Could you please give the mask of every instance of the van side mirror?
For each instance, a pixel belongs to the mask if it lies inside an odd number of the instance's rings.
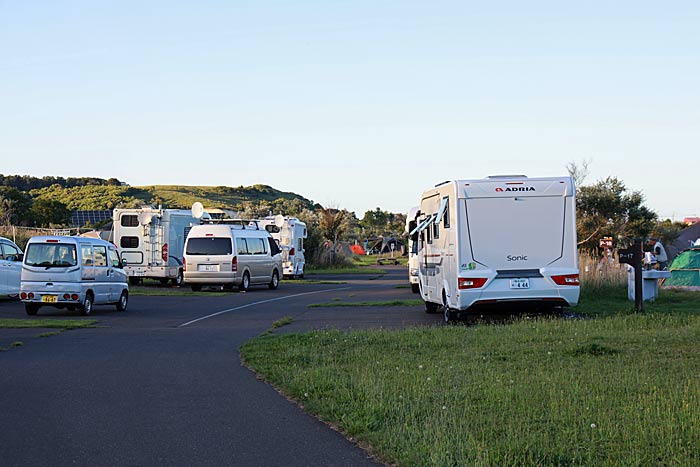
[[[121,268],[125,267],[128,263],[127,264],[127,260],[123,259],[121,259],[119,266]]]

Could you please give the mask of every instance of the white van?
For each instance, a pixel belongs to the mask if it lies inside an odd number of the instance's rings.
[[[243,292],[253,284],[267,284],[270,289],[277,289],[282,269],[282,260],[279,247],[267,231],[261,228],[254,222],[247,223],[238,222],[234,224],[205,224],[192,227],[185,242],[184,261],[184,281],[195,291],[201,290],[203,285],[223,285],[225,289],[232,289],[235,285]]]
[[[294,217],[290,217],[280,215],[276,216],[269,216],[257,222],[266,229],[277,242],[282,251],[282,272],[284,277],[294,278],[296,277],[303,278],[305,267],[305,251],[303,243],[305,238],[307,238],[307,227],[305,223]]]
[[[7,238],[0,237],[0,298],[11,297],[16,298],[19,293],[20,289],[21,268],[23,257],[23,253],[17,245]]]
[[[36,315],[41,306],[48,306],[78,310],[84,315],[90,315],[94,305],[115,304],[118,311],[123,311],[127,308],[129,289],[126,275],[116,247],[105,240],[83,237],[38,236],[30,238],[27,245],[23,263],[21,276],[20,299],[24,302],[26,314]]]
[[[418,242],[419,288],[428,312],[436,312],[442,305],[446,322],[459,318],[460,313],[475,305],[495,304],[503,302],[529,302],[554,308],[577,305],[580,292],[577,248],[574,181],[571,177],[545,178],[530,178],[523,176],[497,176],[479,180],[461,180],[445,182],[423,192],[420,205],[420,224],[410,232]]]
[[[409,235],[408,240],[408,276],[411,289],[413,293],[420,293],[419,282],[419,277],[418,246],[418,234],[412,235],[414,236]],[[420,214],[419,206],[415,206],[410,209],[406,218],[406,222],[405,233],[407,234],[414,230],[418,225],[418,218]]]

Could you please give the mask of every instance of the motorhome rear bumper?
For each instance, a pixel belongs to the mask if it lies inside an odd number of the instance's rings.
[[[567,306],[574,306],[578,303],[580,292],[580,286],[560,286],[555,284],[550,277],[542,276],[529,278],[529,289],[511,289],[510,278],[491,278],[482,288],[467,290],[459,290],[457,294],[458,308],[464,310],[478,303],[533,302],[547,302],[563,304]]]

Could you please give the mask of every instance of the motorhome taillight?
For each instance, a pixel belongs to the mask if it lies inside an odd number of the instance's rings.
[[[23,291],[20,295],[20,298],[23,300],[27,298],[27,294],[24,292]]]
[[[292,247],[289,252],[289,256],[294,256],[295,254],[295,248]]]
[[[70,298],[70,294],[66,293],[63,295],[63,299],[65,300],[69,300]]]
[[[579,274],[570,274],[568,275],[556,275],[552,276],[552,280],[558,285],[569,286],[580,286]]]
[[[162,252],[162,260],[165,262],[169,261],[168,260],[168,245],[166,242],[164,245],[163,243],[161,254]]]
[[[77,300],[79,299],[79,295],[77,294],[72,294],[71,297],[72,300]]]
[[[232,259],[232,272],[237,272],[237,256],[234,256]]]
[[[488,279],[486,278],[458,278],[458,287],[460,290],[478,288],[482,287],[486,283]]]
[[[33,299],[35,296],[33,292],[29,292],[27,296],[29,299]]]

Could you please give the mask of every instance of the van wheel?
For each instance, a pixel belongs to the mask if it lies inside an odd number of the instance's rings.
[[[274,269],[270,283],[268,285],[269,288],[273,290],[278,288],[279,282],[279,275],[276,269],[275,271]]]
[[[191,285],[191,290],[195,292],[198,292],[202,290],[202,285]]]
[[[91,294],[87,293],[84,300],[82,306],[81,304],[80,311],[81,315],[87,316],[91,315],[93,304],[93,300],[94,300]]]
[[[125,311],[127,307],[128,301],[128,292],[124,291],[123,291],[118,302],[117,301],[116,307],[117,311]]]
[[[33,316],[37,314],[38,313],[39,305],[32,303],[25,303],[25,311],[27,315]]]
[[[183,282],[183,274],[182,270],[178,270],[176,277],[171,279],[171,284],[174,286],[181,286]]]
[[[438,311],[439,305],[435,303],[431,302],[425,302],[425,312],[431,314],[435,313]]]
[[[456,313],[447,306],[443,306],[444,312],[444,322],[447,324],[453,324],[456,322],[457,318]]]
[[[241,283],[239,286],[239,291],[246,291],[249,289],[250,283],[250,277],[248,272],[246,270],[243,275]]]

